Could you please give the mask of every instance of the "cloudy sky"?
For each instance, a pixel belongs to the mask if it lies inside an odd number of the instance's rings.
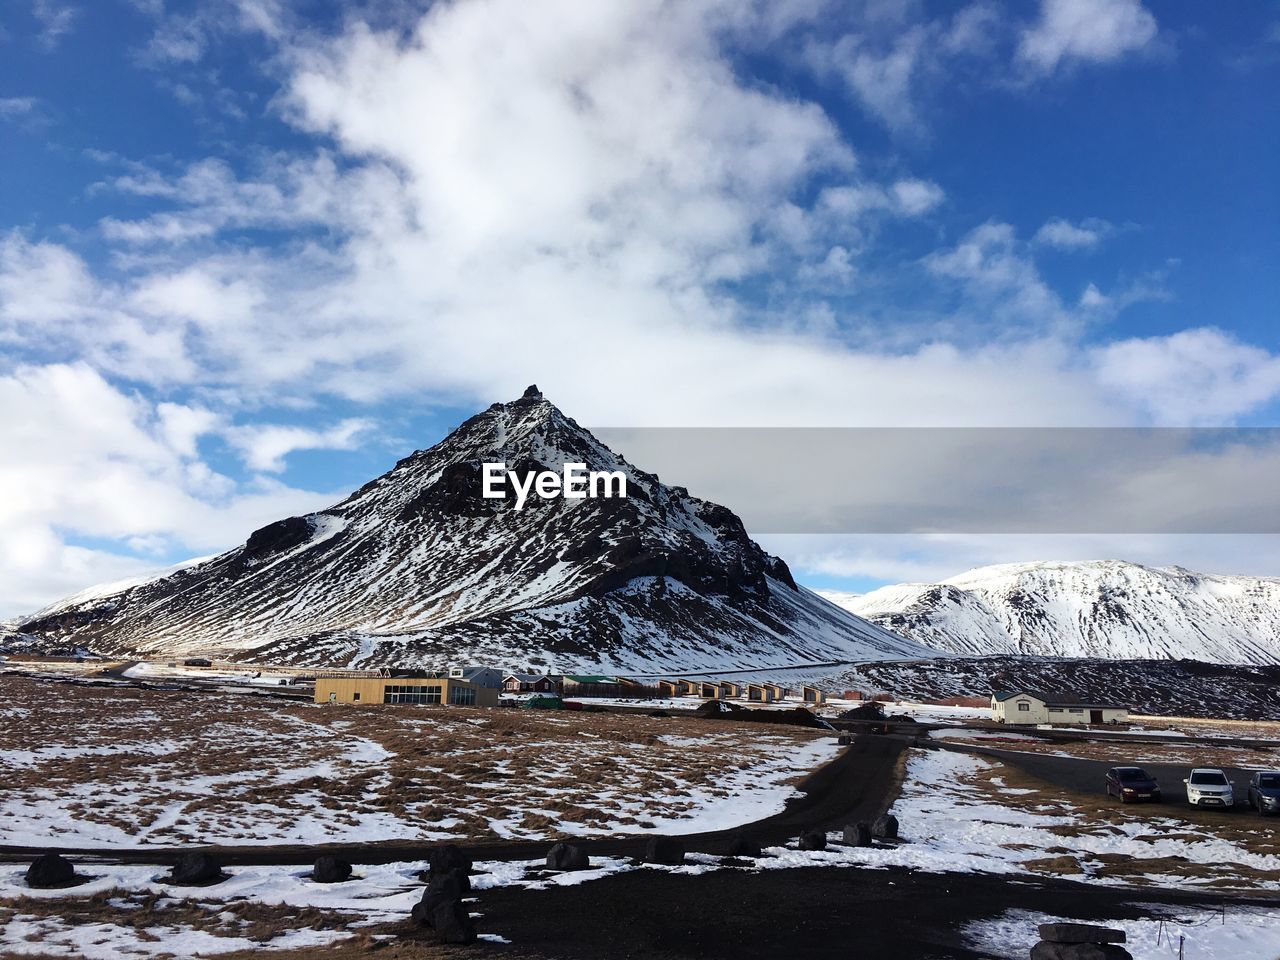
[[[324,505],[483,407],[533,383],[587,426],[1271,426],[1280,421],[1280,197],[1273,163],[1280,152],[1280,7],[1262,2],[1043,0],[1039,4],[692,0],[319,3],[308,0],[10,0],[0,15],[0,617],[29,610],[76,588],[231,546],[264,522]],[[1107,556],[1280,576],[1275,537],[959,536],[767,537],[810,583],[858,588],[889,580],[939,577],[994,560]]]

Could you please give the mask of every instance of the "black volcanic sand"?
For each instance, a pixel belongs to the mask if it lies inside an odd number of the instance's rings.
[[[825,868],[770,869],[759,873],[724,870],[702,875],[678,875],[643,869],[573,886],[537,891],[501,888],[479,892],[478,930],[510,939],[512,953],[560,960],[642,958],[657,960],[836,958],[867,960],[962,960],[993,956],[960,946],[962,929],[970,922],[997,917],[1012,908],[1100,922],[1148,918],[1154,914],[1142,904],[1170,904],[1177,915],[1198,919],[1217,904],[1256,905],[1280,910],[1280,899],[1160,890],[1127,890],[1068,881],[1015,879],[983,874],[931,874],[901,869]]]

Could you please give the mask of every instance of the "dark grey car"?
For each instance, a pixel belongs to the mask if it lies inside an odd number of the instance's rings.
[[[1255,772],[1249,781],[1248,794],[1248,804],[1264,815],[1280,812],[1280,772],[1271,771],[1267,772]]]

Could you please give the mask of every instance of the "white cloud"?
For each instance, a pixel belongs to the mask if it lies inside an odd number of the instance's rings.
[[[1187,425],[1223,423],[1280,399],[1280,356],[1244,343],[1229,333],[1213,328],[1198,328],[1160,337],[1127,339],[1096,348],[1092,357],[1100,384],[1141,408],[1157,423]]]
[[[973,230],[953,248],[931,254],[925,261],[926,268],[934,275],[954,280],[962,284],[974,306],[987,312],[990,318],[1003,324],[1068,333],[1078,322],[1041,275],[1033,260],[1020,243],[1011,225],[991,221]]]
[[[0,463],[0,616],[21,614],[88,583],[135,573],[155,562],[142,563],[119,548],[87,547],[75,540],[141,545],[151,549],[162,543],[181,553],[203,553],[235,543],[257,527],[286,515],[312,510],[333,501],[335,494],[300,491],[273,481],[243,488],[208,468],[197,456],[195,439],[213,429],[218,419],[203,410],[172,402],[155,405],[141,396],[125,393],[83,364],[26,365],[0,375],[0,448],[9,452]]]
[[[1075,60],[1100,63],[1115,61],[1126,54],[1146,48],[1156,37],[1158,29],[1155,17],[1137,0],[1042,0],[1039,20],[1021,34],[1017,57],[1026,67],[1039,74],[1050,74],[1062,64]]]
[[[1110,224],[1096,219],[1091,219],[1075,224],[1060,218],[1053,218],[1039,228],[1034,237],[1036,243],[1067,251],[1093,249],[1110,229]]]
[[[25,499],[23,530],[63,552],[50,569],[82,569],[52,524],[83,538],[125,539],[151,550],[159,538],[200,550],[227,546],[262,522],[328,501],[275,483],[241,490],[198,457],[201,437],[227,435],[255,469],[272,472],[292,450],[361,443],[360,430],[235,425],[245,406],[268,401],[301,406],[321,395],[365,404],[407,396],[475,406],[515,396],[531,381],[583,422],[655,425],[1107,424],[1147,417],[1150,398],[1174,394],[1183,369],[1170,363],[1139,386],[1123,351],[1095,361],[1074,336],[1093,313],[1118,309],[1096,285],[1068,305],[1038,271],[1030,247],[1003,224],[986,224],[927,260],[917,279],[956,296],[925,339],[900,333],[896,323],[860,318],[861,346],[841,337],[851,319],[816,295],[864,281],[863,256],[881,219],[926,216],[943,201],[943,187],[903,171],[881,180],[859,165],[853,149],[818,103],[739,77],[723,37],[776,37],[814,17],[814,9],[721,2],[598,4],[480,0],[435,6],[410,30],[380,31],[356,24],[326,41],[288,32],[241,4],[247,28],[280,35],[283,115],[326,146],[258,159],[248,175],[212,158],[173,173],[134,165],[106,185],[161,208],[151,216],[104,219],[100,233],[118,271],[96,271],[66,245],[0,235],[0,344],[33,365],[3,380],[42,435],[67,439],[11,480]],[[852,42],[849,51],[903,62],[867,68],[867,92],[889,116],[912,116],[911,88],[944,45],[933,29],[917,51]],[[951,21],[953,49],[973,56],[996,26],[979,12]],[[112,411],[100,437],[84,434],[79,409]],[[1229,417],[1269,398],[1257,388],[1218,408]],[[173,403],[165,392],[177,383],[199,392],[200,403]],[[735,293],[737,283],[768,288],[769,307]],[[43,374],[38,362],[50,355],[82,361]],[[107,377],[146,386],[147,400],[119,390]],[[285,242],[260,245],[251,231],[276,230]],[[1207,353],[1253,349],[1221,342],[1201,344]]]
[[[37,36],[38,43],[46,50],[51,51],[59,45],[63,37],[70,33],[79,14],[78,9],[72,5],[52,0],[33,0],[32,11],[34,17],[40,25],[40,30]]]
[[[0,119],[11,119],[27,115],[33,111],[37,103],[36,99],[32,97],[8,97],[0,99]]]
[[[809,57],[815,65],[837,72],[866,109],[892,130],[902,132],[918,130],[921,125],[916,106],[913,89],[927,40],[926,30],[921,26],[902,31],[888,47],[872,48],[866,38],[857,34],[847,34],[833,45],[819,44],[811,45]]]
[[[319,430],[295,426],[263,424],[231,429],[227,435],[232,445],[242,453],[248,466],[256,471],[279,472],[285,470],[285,457],[290,453],[301,450],[351,450],[356,448],[363,436],[375,426],[371,420],[359,418],[349,418],[327,429]]]
[[[931,211],[943,201],[945,193],[936,183],[915,179],[899,180],[891,186],[891,190],[899,210],[906,216],[919,216]]]

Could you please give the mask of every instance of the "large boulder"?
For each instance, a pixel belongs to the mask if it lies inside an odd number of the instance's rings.
[[[590,861],[588,856],[582,848],[568,843],[560,842],[553,845],[546,858],[546,867],[553,870],[564,871],[577,871],[590,869]]]
[[[1133,960],[1132,956],[1124,947],[1109,943],[1063,943],[1047,941],[1041,941],[1033,947],[1030,953],[1030,960]]]
[[[1126,942],[1126,933],[1123,929],[1111,928],[1098,925],[1073,922],[1042,923],[1037,929],[1042,940],[1065,944],[1082,943],[1093,943],[1097,944]]]
[[[469,874],[472,867],[472,860],[469,854],[452,844],[447,844],[432,849],[428,855],[428,860],[430,871],[433,875],[444,874],[459,869]]]
[[[459,868],[446,873],[434,875],[422,895],[419,902],[412,910],[413,917],[422,926],[433,927],[435,910],[442,904],[452,902],[460,902],[470,891],[469,876]]]
[[[827,841],[826,834],[823,830],[810,830],[801,834],[798,841],[798,846],[801,851],[818,851],[825,850]]]
[[[317,883],[334,883],[343,882],[349,879],[352,873],[352,867],[350,863],[330,855],[322,855],[316,859],[313,869],[312,878]]]
[[[752,838],[739,834],[730,841],[727,850],[727,855],[733,857],[757,859],[763,856],[761,845]]]
[[[843,840],[846,845],[857,847],[867,847],[872,845],[872,828],[864,820],[845,826],[843,832]]]
[[[204,852],[195,851],[183,855],[172,869],[168,882],[173,884],[190,886],[211,884],[220,881],[223,877],[221,864],[216,858]]]
[[[46,853],[33,861],[26,872],[26,882],[29,887],[40,889],[63,887],[75,883],[77,878],[73,864],[69,861],[56,853]]]
[[[683,842],[677,839],[668,837],[655,836],[649,838],[646,844],[644,858],[645,862],[667,865],[679,865],[684,862],[685,848]]]
[[[894,815],[887,813],[877,818],[871,826],[871,832],[876,837],[886,839],[896,839],[899,834],[899,823],[897,819]]]
[[[433,930],[437,939],[444,943],[467,944],[476,941],[476,934],[473,922],[463,900],[470,891],[470,882],[467,870],[456,867],[446,872],[433,872],[432,877],[419,902],[411,911],[412,918],[418,925]]]
[[[477,938],[475,927],[470,914],[465,905],[458,899],[437,904],[433,912],[430,925],[438,941],[450,944],[469,944],[475,942]]]

